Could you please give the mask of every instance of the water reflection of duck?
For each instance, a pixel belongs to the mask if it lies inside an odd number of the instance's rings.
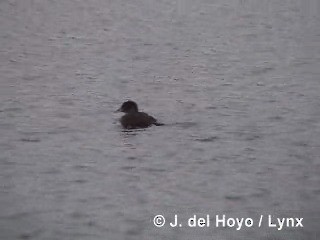
[[[153,117],[147,114],[148,113],[140,112],[138,110],[138,105],[133,101],[128,101],[124,102],[121,107],[116,111],[118,111],[126,113],[125,115],[121,117],[120,121],[123,128],[129,129],[140,128],[145,128],[154,125],[159,126],[164,124],[157,122],[157,120]]]

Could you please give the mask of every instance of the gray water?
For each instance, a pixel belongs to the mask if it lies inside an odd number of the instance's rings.
[[[319,239],[320,233],[320,119],[320,4],[318,0],[303,1],[199,0],[193,1],[149,0],[112,1],[102,0],[22,0],[1,0],[0,5],[0,170],[1,184],[0,207],[0,239],[79,240],[110,239],[114,240],[187,239],[271,239]],[[127,99],[135,100],[143,110],[167,125],[141,130],[123,131],[118,122],[120,115],[113,112]],[[303,218],[303,228],[286,228],[279,231],[264,224],[260,229],[257,225],[261,214],[265,216]],[[252,218],[255,224],[250,228],[244,227],[238,231],[234,228],[213,227],[216,214],[237,218]],[[211,226],[207,228],[192,228],[185,226],[186,221],[195,214],[199,217],[210,215]],[[167,218],[166,226],[159,228],[153,226],[153,219],[158,213]],[[177,213],[184,227],[171,228],[169,224]]]

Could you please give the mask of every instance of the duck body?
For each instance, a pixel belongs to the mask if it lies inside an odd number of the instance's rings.
[[[154,125],[158,126],[163,125],[162,123],[158,123],[156,119],[146,113],[138,111],[138,107],[136,103],[132,101],[127,101],[122,104],[122,105],[118,111],[120,111],[126,113],[125,115],[120,118],[120,122],[123,128],[127,129],[144,128],[151,127],[149,126]]]
[[[137,112],[135,113],[128,113],[121,117],[120,121],[122,126],[125,128],[129,129],[134,128],[146,128],[154,124],[156,125],[157,124],[157,120],[151,116],[143,112]]]

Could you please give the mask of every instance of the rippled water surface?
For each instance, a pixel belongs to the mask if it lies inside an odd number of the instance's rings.
[[[122,239],[144,240],[157,239],[264,239],[319,239],[320,197],[320,6],[317,0],[304,1],[198,0],[194,1],[144,0],[118,1],[96,0],[41,0],[5,0],[0,2],[0,168],[1,189],[0,202],[0,239],[7,239],[71,240]],[[119,114],[113,113],[126,98],[137,101],[141,109],[153,115],[167,125],[134,131],[123,131],[118,122]],[[267,222],[259,229],[257,223],[261,214],[279,217],[303,217],[304,228],[287,228],[280,231],[266,227]],[[256,225],[238,231],[233,228],[213,228],[216,213],[230,217],[251,217]],[[200,217],[210,214],[212,226],[208,228],[172,228],[168,225],[175,213],[184,224],[194,214]],[[167,224],[162,228],[156,228],[151,221],[157,213],[167,217]]]

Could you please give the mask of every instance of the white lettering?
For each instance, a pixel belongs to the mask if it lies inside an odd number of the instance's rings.
[[[247,227],[252,227],[253,225],[253,219],[249,218],[248,217],[245,221],[246,228]]]
[[[222,225],[222,227],[225,227],[225,215],[222,215],[222,219],[219,219],[219,215],[216,215],[216,227],[219,227],[219,223],[223,224]]]
[[[285,218],[282,218],[282,220],[279,218],[277,218],[279,225],[278,230],[281,230],[283,227],[285,220]]]
[[[276,227],[277,225],[272,223],[272,216],[270,215],[268,215],[268,223],[269,227]]]

